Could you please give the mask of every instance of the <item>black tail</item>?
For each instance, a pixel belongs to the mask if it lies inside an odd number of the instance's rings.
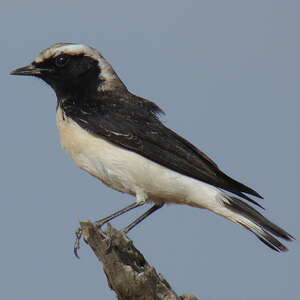
[[[274,250],[279,252],[288,250],[284,245],[273,236],[269,233],[271,233],[276,236],[284,239],[290,241],[294,239],[294,237],[284,230],[275,224],[270,221],[252,207],[246,203],[237,198],[233,197],[228,197],[224,203],[227,208],[239,215],[244,217],[250,221],[253,222],[253,226],[241,222],[237,219],[235,221],[254,233],[261,241]]]
[[[263,209],[264,209],[264,207],[256,201],[250,198],[249,196],[245,195],[245,193],[254,196],[258,198],[263,199],[263,198],[259,193],[247,186],[241,183],[230,177],[221,171],[218,173],[222,176],[223,180],[222,186],[219,186],[222,188],[237,195],[242,198],[246,200],[247,200]]]

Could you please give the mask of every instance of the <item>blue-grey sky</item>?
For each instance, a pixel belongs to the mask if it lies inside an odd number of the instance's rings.
[[[266,198],[260,202],[266,207],[265,214],[300,239],[299,212],[300,208],[299,189],[299,80],[300,76],[299,1],[238,0],[218,1],[57,1],[10,1],[2,2],[0,14],[1,63],[1,191],[1,246],[0,265],[1,299],[115,299],[95,257],[85,244],[80,251],[81,260],[77,260],[72,253],[74,238],[73,233],[80,218],[99,219],[131,203],[135,199],[109,189],[74,165],[60,147],[55,122],[56,99],[53,91],[38,79],[8,76],[9,71],[32,61],[39,51],[55,42],[77,42],[94,46],[108,59],[131,91],[155,101],[166,111],[164,122],[198,146],[216,161],[225,172],[254,188]],[[172,205],[162,209],[130,233],[130,237],[152,265],[165,276],[178,293],[192,293],[205,300],[297,299],[300,291],[300,242],[286,243],[291,251],[281,254],[275,253],[261,243],[250,233],[239,226],[201,209]],[[118,227],[123,227],[146,208],[142,208],[112,223]]]

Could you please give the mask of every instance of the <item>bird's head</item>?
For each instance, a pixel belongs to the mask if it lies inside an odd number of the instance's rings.
[[[58,96],[62,96],[77,93],[84,93],[93,90],[92,92],[111,91],[118,90],[126,88],[111,66],[97,50],[91,47],[80,44],[68,43],[57,43],[47,48],[40,53],[31,64],[13,71],[9,74],[16,75],[28,75],[37,77],[42,79],[50,85],[54,89]]]

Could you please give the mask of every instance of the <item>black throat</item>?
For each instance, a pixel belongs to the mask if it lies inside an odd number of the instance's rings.
[[[60,107],[66,116],[71,118],[76,121],[79,118],[83,118],[84,115],[95,111],[96,107],[99,105],[99,101],[102,93],[101,88],[103,82],[100,78],[100,74],[101,70],[96,62],[86,57],[80,59],[82,63],[76,65],[77,69],[70,70],[70,77],[67,73],[62,79],[61,77],[59,81],[55,80],[54,83],[50,84],[55,90],[57,97],[57,108]]]
[[[58,101],[58,105],[60,105],[63,109],[67,105],[75,105],[79,107],[92,100],[93,99],[98,98],[101,92],[101,88],[102,82],[99,77],[99,70],[92,69],[87,71],[83,74],[74,80],[66,80],[62,82],[62,83],[55,87],[55,91],[57,96]]]

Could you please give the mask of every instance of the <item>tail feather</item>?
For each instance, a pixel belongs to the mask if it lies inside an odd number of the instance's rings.
[[[262,242],[272,249],[278,252],[283,252],[288,251],[288,248],[271,235],[266,232],[265,231],[263,236],[257,236]]]
[[[230,177],[221,171],[219,169],[219,172],[225,180],[224,181],[225,189],[232,192],[232,193],[237,194],[247,200],[255,204],[260,206],[257,202],[250,198],[244,195],[244,193],[254,196],[258,198],[263,199],[263,197],[257,192],[253,189],[238,181]]]
[[[270,221],[252,207],[246,203],[237,198],[233,197],[226,196],[226,200],[224,200],[224,204],[230,211],[235,213],[235,216],[230,218],[235,222],[240,224],[252,232],[264,243],[272,249],[276,251],[287,251],[288,249],[279,241],[273,236],[269,233],[275,234],[274,235],[289,241],[294,239],[294,237],[284,230],[275,224]]]
[[[246,200],[247,200],[252,203],[256,205],[262,209],[266,209],[263,206],[256,201],[249,197],[243,193],[239,191],[231,191],[235,194],[241,197]]]

